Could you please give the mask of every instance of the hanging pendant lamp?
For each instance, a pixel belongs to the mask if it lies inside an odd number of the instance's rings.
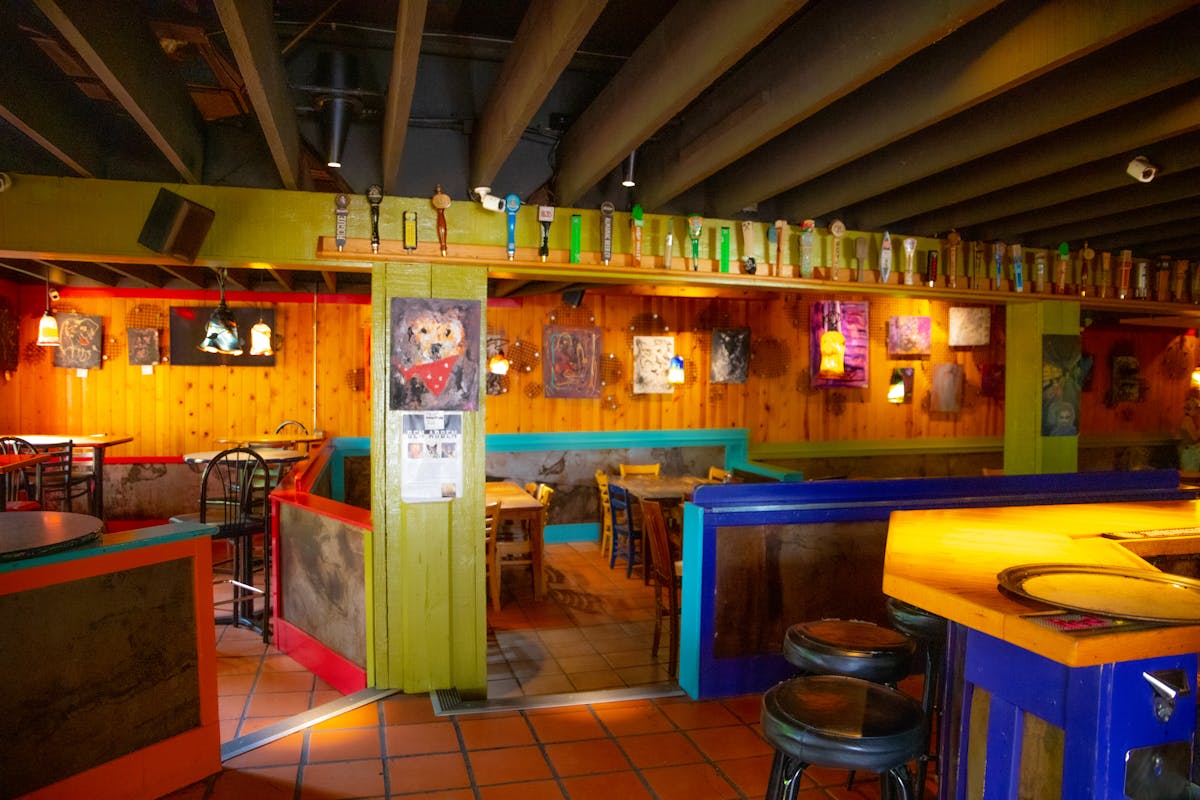
[[[198,347],[201,351],[217,354],[238,356],[244,352],[244,343],[238,332],[236,319],[226,304],[224,290],[226,272],[223,268],[217,271],[217,279],[220,292],[219,306],[214,310],[206,326],[205,337]]]
[[[47,266],[45,283],[46,291],[46,307],[44,313],[39,322],[37,345],[55,347],[60,346],[60,341],[58,325],[51,303],[49,279],[49,270]]]
[[[273,332],[271,327],[261,318],[250,330],[250,356],[270,356],[274,354],[273,343]]]

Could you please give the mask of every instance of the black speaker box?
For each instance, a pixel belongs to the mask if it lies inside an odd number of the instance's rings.
[[[562,293],[562,301],[564,305],[570,308],[578,308],[583,301],[585,290],[567,290]]]
[[[210,228],[215,215],[214,211],[184,198],[166,189],[160,189],[137,241],[151,250],[188,264],[193,263]]]

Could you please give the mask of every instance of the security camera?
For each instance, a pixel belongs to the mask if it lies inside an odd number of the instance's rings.
[[[503,197],[490,194],[490,187],[476,187],[473,192],[482,206],[487,210],[499,213],[505,212],[505,203]]]
[[[1152,181],[1157,172],[1157,168],[1151,164],[1146,158],[1140,156],[1133,159],[1127,166],[1127,173],[1138,181],[1145,183]]]
[[[12,178],[6,173],[0,172],[0,192],[6,191],[8,189],[12,186]]]

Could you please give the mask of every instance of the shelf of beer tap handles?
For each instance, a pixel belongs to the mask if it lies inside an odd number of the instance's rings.
[[[728,273],[719,272],[718,260],[701,258],[693,270],[691,259],[674,255],[670,269],[664,268],[662,256],[643,255],[641,266],[634,266],[631,254],[614,254],[609,266],[602,263],[598,252],[581,252],[579,263],[570,263],[567,250],[551,250],[543,263],[535,248],[518,247],[511,261],[504,250],[492,245],[449,244],[446,257],[441,255],[437,243],[422,242],[410,253],[398,240],[381,240],[378,252],[373,252],[368,238],[350,238],[339,252],[332,237],[320,236],[315,257],[334,261],[416,263],[478,266],[487,269],[491,278],[581,282],[661,288],[665,294],[685,287],[708,288],[722,291],[773,292],[785,291],[899,296],[981,303],[1002,304],[1056,300],[1080,302],[1083,308],[1100,311],[1154,316],[1167,315],[1191,319],[1200,327],[1200,304],[1109,298],[1071,293],[1034,292],[1028,283],[1023,292],[1013,292],[1010,280],[1000,289],[970,289],[966,276],[959,275],[956,287],[947,286],[944,274],[935,286],[927,286],[919,273],[914,273],[913,284],[904,284],[905,273],[894,269],[887,284],[880,283],[878,270],[866,270],[863,281],[857,281],[857,268],[840,268],[837,280],[832,279],[829,266],[815,266],[812,278],[799,278],[799,265],[785,265],[781,276],[775,266],[759,263],[756,274],[743,274],[740,262],[732,262]]]

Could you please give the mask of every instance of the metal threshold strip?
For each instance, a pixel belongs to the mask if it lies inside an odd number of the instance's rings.
[[[685,694],[675,682],[661,682],[646,685],[589,691],[515,697],[486,700],[463,700],[456,689],[440,689],[429,693],[436,716],[445,716],[594,704],[632,700],[650,699],[681,696]]]
[[[223,744],[221,748],[221,758],[223,762],[354,709],[373,703],[400,692],[398,689],[377,689],[367,688],[324,704]]]

